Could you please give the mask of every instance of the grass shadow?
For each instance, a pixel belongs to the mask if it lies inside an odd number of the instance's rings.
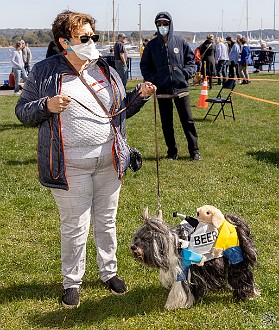
[[[30,283],[17,284],[4,288],[0,288],[0,297],[2,297],[0,300],[0,305],[15,301],[29,299],[41,300],[45,298],[49,298],[56,297],[58,292],[62,292],[61,289],[61,284],[56,284],[52,283],[48,284],[41,284],[32,282]]]
[[[174,161],[175,162],[183,161],[187,160],[192,162],[192,160],[190,156],[179,156],[178,154],[178,158],[175,160]],[[147,156],[143,157],[144,162],[145,161],[148,161],[152,162],[156,161],[156,157],[154,156]],[[172,161],[174,160],[168,160],[166,156],[159,156],[159,160],[161,160]]]
[[[20,129],[18,128],[22,129],[26,128],[23,124],[19,123],[14,123],[12,124],[1,124],[0,127],[0,132],[2,132],[7,130],[16,129]]]
[[[134,317],[146,315],[153,313],[162,313],[164,311],[164,305],[167,299],[168,291],[160,286],[151,285],[151,286],[143,288],[138,287],[129,291],[125,296],[115,296],[109,295],[102,298],[97,301],[93,298],[82,300],[79,308],[69,310],[61,308],[54,311],[45,313],[37,312],[32,314],[28,321],[35,327],[62,329],[77,327],[88,327],[93,329],[101,323],[106,323],[108,319],[118,320],[123,323],[124,321]],[[215,303],[219,304],[221,300],[223,306],[230,306],[234,300],[230,297],[230,293],[226,292],[209,294],[200,301],[196,303],[198,310],[203,305],[209,306]]]
[[[272,164],[277,167],[279,167],[279,151],[258,151],[254,152],[248,152],[248,156],[249,155],[255,158],[256,160],[261,161],[267,162]]]
[[[36,164],[37,162],[35,158],[31,158],[33,159],[19,160],[11,160],[5,161],[5,164],[11,166],[28,165],[32,164]]]
[[[164,305],[167,295],[167,291],[161,287],[153,286],[145,288],[136,288],[130,291],[123,296],[114,296],[110,294],[97,300],[93,296],[92,298],[82,299],[82,293],[80,307],[76,309],[68,309],[60,308],[56,310],[42,314],[41,312],[35,312],[30,316],[29,321],[34,327],[56,329],[62,328],[65,329],[75,327],[84,326],[95,329],[94,325],[99,324],[103,322],[106,323],[108,319],[113,319],[121,321],[139,315],[147,315],[155,310],[164,311]]]

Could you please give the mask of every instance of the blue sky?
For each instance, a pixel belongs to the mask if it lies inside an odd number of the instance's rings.
[[[159,11],[167,11],[172,15],[174,23],[175,30],[216,32],[227,31],[238,31],[242,30],[246,31],[247,25],[246,0],[201,0],[197,1],[189,0],[115,0],[115,13],[119,12],[118,19],[116,19],[116,30],[133,30],[137,31],[139,28],[139,13],[141,7],[141,24],[142,30],[149,30],[154,29],[154,18]],[[0,28],[51,28],[52,21],[59,12],[65,9],[69,9],[91,14],[97,21],[96,28],[100,30],[112,30],[112,0],[38,0],[1,0],[0,17]],[[274,29],[274,0],[248,0],[248,30],[267,28]],[[276,0],[275,21],[275,28],[279,30],[279,0]]]

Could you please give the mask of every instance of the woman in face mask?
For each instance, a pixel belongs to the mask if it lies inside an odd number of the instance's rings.
[[[115,225],[119,195],[122,179],[129,164],[130,156],[125,134],[125,119],[137,113],[157,88],[149,82],[138,85],[135,90],[127,94],[118,73],[101,58],[95,44],[99,37],[95,34],[94,20],[91,16],[66,10],[57,16],[52,27],[55,42],[62,53],[48,58],[34,65],[16,107],[16,115],[21,122],[30,126],[39,126],[38,143],[38,164],[40,181],[44,186],[50,187],[59,211],[61,223],[61,248],[62,270],[64,293],[62,297],[63,306],[69,308],[77,307],[80,301],[79,290],[86,267],[86,245],[91,219],[97,252],[97,262],[101,279],[114,294],[123,294],[128,290],[125,283],[117,274],[116,243],[116,229]]]

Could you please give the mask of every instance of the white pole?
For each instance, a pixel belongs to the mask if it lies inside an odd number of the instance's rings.
[[[249,20],[248,15],[248,0],[246,0],[246,19],[247,19],[246,23],[247,37],[248,39],[249,37],[249,35],[248,30],[249,32],[248,25],[248,18]]]
[[[112,9],[113,13],[112,17],[113,15],[112,20],[112,31],[113,29],[112,34],[112,41],[114,45],[115,41],[115,18],[114,7],[114,3],[115,1],[113,0],[112,3],[113,7]]]
[[[141,2],[139,5],[139,48],[141,47],[142,43],[142,39],[141,24]]]

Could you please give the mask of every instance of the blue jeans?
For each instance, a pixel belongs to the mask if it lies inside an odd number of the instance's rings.
[[[217,76],[220,77],[224,77],[222,78],[223,80],[223,84],[226,80],[227,74],[227,61],[225,60],[219,60],[216,66]],[[221,84],[221,80],[222,79],[218,78],[218,84]]]
[[[13,68],[12,70],[13,70],[15,77],[15,84],[14,91],[15,93],[19,92],[19,88],[20,78],[24,79],[23,80],[23,82],[25,82],[27,78],[27,76],[26,72],[24,68],[22,69]]]
[[[128,66],[124,65],[122,61],[115,61],[115,68],[119,75],[125,88],[126,88],[127,80],[127,73],[128,75],[127,67]]]

